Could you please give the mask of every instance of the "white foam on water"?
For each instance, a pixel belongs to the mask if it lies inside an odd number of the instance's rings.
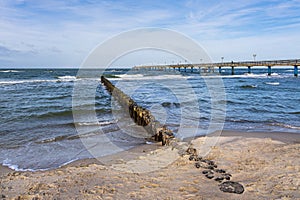
[[[77,124],[80,126],[103,126],[113,124],[117,122],[115,121],[105,121],[101,122],[78,122]]]
[[[2,164],[2,166],[7,167],[15,171],[24,172],[29,172],[46,171],[51,169],[53,168],[37,169],[33,169],[27,168],[29,169],[19,168],[19,166],[15,164],[10,164],[11,160],[7,159],[5,159]],[[59,168],[69,164],[78,160],[80,159],[76,158],[74,159],[73,159],[62,164],[57,167],[54,168]]]
[[[265,82],[265,84],[269,85],[273,85],[276,86],[281,84],[278,82]]]
[[[11,164],[11,160],[7,159],[5,159],[2,164],[2,165],[7,167],[15,171],[28,171],[32,172],[37,171],[39,170],[27,169],[19,168],[19,166],[15,164]],[[44,171],[48,169],[46,169],[42,170],[42,169],[38,171]]]
[[[80,80],[75,78],[77,77],[73,76],[61,76],[63,77],[58,77],[58,79],[47,79],[43,80],[43,79],[25,80],[21,80],[5,81],[0,81],[0,85],[10,85],[17,84],[30,83],[34,83],[51,82],[70,82],[78,80]]]
[[[287,124],[279,123],[273,123],[270,125],[282,127],[284,128],[293,129],[300,130],[300,127]]]
[[[67,80],[76,80],[76,76],[61,76],[57,77],[58,79]]]
[[[56,82],[56,80],[21,80],[17,81],[0,81],[0,84],[7,85],[18,84],[27,83],[31,83],[46,82]]]
[[[11,70],[0,70],[1,73],[14,73],[21,72],[23,71]]]
[[[130,74],[121,74],[123,75],[119,75],[117,76],[123,79],[131,79],[131,78],[135,79],[144,77],[144,75],[142,74],[128,75]]]

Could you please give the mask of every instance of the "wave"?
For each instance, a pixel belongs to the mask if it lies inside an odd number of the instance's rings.
[[[29,168],[25,169],[26,168],[20,168],[19,165],[13,164],[11,163],[12,161],[8,159],[6,159],[2,162],[2,166],[8,167],[9,168],[15,171],[24,172],[32,172],[45,171],[50,170],[55,168],[59,168],[76,161],[80,159],[77,158],[76,159],[72,159],[62,164],[57,167],[47,168],[33,169]]]
[[[35,80],[22,80],[6,81],[0,81],[0,84],[7,85],[19,84],[28,83],[32,83],[47,82],[56,82],[56,80],[41,80],[37,79]]]
[[[89,114],[93,112],[100,113],[108,113],[111,111],[108,109],[103,108],[93,109],[74,109],[70,108],[70,109],[54,111],[50,111],[39,114],[33,114],[28,117],[37,117],[41,119],[48,118],[57,117],[68,116],[72,117],[73,116],[73,112],[77,114],[83,114],[81,115],[88,114]]]
[[[14,73],[21,72],[23,71],[11,70],[0,70],[1,73]]]
[[[2,162],[2,166],[8,167],[9,168],[15,171],[28,171],[32,172],[37,171],[32,169],[27,169],[19,168],[19,166],[15,164],[12,164],[11,161],[12,160],[6,159]]]
[[[274,126],[278,126],[284,128],[293,129],[300,130],[300,127],[298,126],[290,125],[290,124],[276,123],[271,123],[270,125]]]
[[[68,98],[69,98],[73,97],[70,95],[64,94],[66,95],[54,96],[45,97],[45,99],[50,100],[56,100]]]
[[[5,81],[0,81],[0,85],[12,85],[16,84],[31,83],[36,83],[51,82],[67,82],[72,81],[74,80],[67,79],[63,79],[59,80],[55,79],[44,79],[46,80],[40,79],[36,79],[32,80],[21,80]]]
[[[145,77],[143,76],[145,75],[141,74],[130,75],[128,74],[121,74],[123,75],[118,75],[119,78],[125,79],[129,79],[133,78],[133,79]]]
[[[276,86],[281,84],[278,82],[265,82],[265,84],[269,85],[273,85]]]
[[[226,118],[225,122],[229,122],[240,123],[267,123],[271,121],[254,120],[241,119],[231,118]]]
[[[36,83],[51,82],[55,83],[64,82],[73,82],[79,80],[93,80],[100,81],[97,79],[79,79],[74,76],[60,76],[62,77],[57,77],[57,79],[36,79],[30,80],[32,79],[26,80],[16,80],[0,81],[0,85],[11,85],[15,84],[32,83]]]
[[[34,114],[29,117],[37,117],[42,119],[43,118],[53,117],[66,116],[72,116],[73,112],[72,110],[60,110],[60,111],[44,112],[46,113],[38,114]]]
[[[38,144],[42,144],[46,143],[57,142],[65,140],[70,140],[81,139],[79,138],[94,136],[102,133],[103,132],[99,132],[98,129],[94,129],[88,132],[83,134],[73,135],[63,135],[54,137],[41,140],[36,142]],[[74,124],[76,124],[82,126],[105,126],[116,123],[116,121],[105,121],[101,122],[78,122]]]
[[[75,81],[77,79],[76,76],[58,76],[57,79],[65,81]]]
[[[101,122],[75,122],[76,125],[83,126],[104,126],[116,123],[116,121],[103,121]]]
[[[58,136],[51,138],[46,139],[39,141],[35,142],[39,144],[44,143],[56,142],[64,140],[68,138],[70,136],[66,135],[62,135],[64,136]]]

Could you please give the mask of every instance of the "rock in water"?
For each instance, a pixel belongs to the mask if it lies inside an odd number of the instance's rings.
[[[241,194],[244,192],[244,187],[240,183],[231,181],[226,181],[219,185],[220,190],[224,192],[232,193]]]

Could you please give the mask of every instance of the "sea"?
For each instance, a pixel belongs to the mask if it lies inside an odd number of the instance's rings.
[[[148,144],[147,136],[138,130],[129,128],[134,124],[120,114],[123,110],[118,103],[106,90],[100,81],[100,76],[105,75],[113,83],[131,97],[140,105],[150,110],[156,119],[173,131],[176,137],[181,139],[186,137],[209,134],[217,130],[225,130],[240,131],[244,134],[251,132],[285,132],[300,133],[300,77],[294,77],[292,68],[273,68],[271,76],[267,76],[267,69],[263,68],[252,69],[252,73],[248,74],[245,68],[235,69],[235,75],[231,75],[231,69],[222,68],[222,73],[201,73],[197,71],[137,71],[130,69],[59,69],[0,69],[0,164],[18,171],[31,171],[55,169],[74,161],[83,159],[109,155],[141,145]],[[92,100],[87,103],[74,105],[74,96],[83,98],[84,91],[92,91]],[[83,89],[81,95],[75,93],[78,84]],[[90,113],[95,114],[95,119],[90,120]],[[93,85],[94,90],[83,90]],[[74,118],[74,110],[80,110]]]

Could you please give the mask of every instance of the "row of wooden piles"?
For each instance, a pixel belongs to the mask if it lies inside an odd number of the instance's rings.
[[[107,79],[103,76],[101,76],[101,82],[104,84],[106,88],[114,98],[116,98],[125,111],[128,112],[128,113],[135,123],[140,126],[143,126],[148,133],[152,136],[155,141],[162,142],[162,145],[169,145],[171,138],[174,138],[174,135],[172,131],[158,121],[154,117],[149,110],[140,106],[130,97],[114,85]]]

